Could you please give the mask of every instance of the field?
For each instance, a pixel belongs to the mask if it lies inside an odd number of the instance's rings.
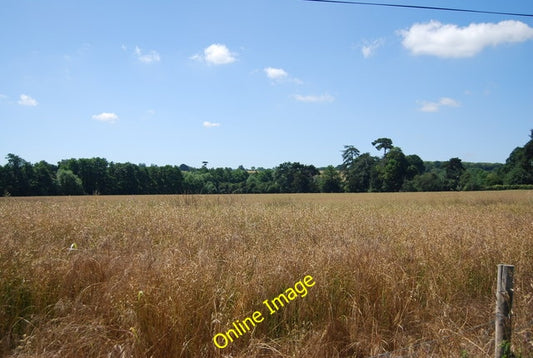
[[[0,356],[22,357],[369,357],[392,351],[387,357],[483,357],[493,355],[493,317],[497,263],[515,264],[515,280],[513,350],[523,357],[533,357],[533,191],[506,192],[278,195],[73,197],[37,198],[0,198]],[[222,348],[217,348],[212,338],[219,333],[225,334],[259,310],[263,317],[242,333]],[[278,310],[271,315],[264,302],[285,293],[291,300],[278,299]],[[314,285],[305,286],[305,276],[312,276]],[[219,345],[224,345],[224,337],[218,336]]]

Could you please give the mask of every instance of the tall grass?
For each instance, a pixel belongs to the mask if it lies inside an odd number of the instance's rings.
[[[42,198],[5,198],[0,200],[0,355],[18,357],[224,357],[365,357],[409,347],[393,356],[435,357],[486,356],[493,353],[492,328],[496,267],[499,262],[516,265],[513,349],[525,356],[533,355],[532,334],[533,306],[533,191],[509,192],[406,194],[84,197]],[[231,328],[231,323],[260,310],[266,319],[222,350],[214,346],[212,337]],[[291,302],[271,316],[262,302],[277,296],[306,275],[311,275],[316,283],[305,296]]]

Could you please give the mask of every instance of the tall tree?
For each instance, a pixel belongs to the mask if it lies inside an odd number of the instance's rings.
[[[57,167],[48,163],[45,161],[40,161],[33,166],[33,168],[35,179],[31,186],[35,186],[33,190],[34,195],[56,195],[58,192],[58,187],[56,175]]]
[[[386,155],[388,150],[390,150],[393,148],[392,141],[390,138],[378,138],[372,142],[372,145],[375,146],[378,151],[382,149],[384,150],[384,158]]]
[[[380,175],[382,182],[382,191],[390,192],[399,191],[402,187],[407,173],[408,163],[405,156],[399,147],[393,147],[381,162],[380,171]]]
[[[444,163],[443,167],[444,167],[446,174],[446,178],[448,183],[447,187],[451,190],[460,190],[460,179],[465,170],[465,169],[460,158],[455,157]]]
[[[376,167],[379,162],[379,158],[370,155],[370,153],[364,153],[358,157],[345,175],[346,185],[346,190],[350,192],[367,192],[372,190],[372,186],[375,181],[376,171]]]
[[[5,191],[11,195],[20,196],[33,195],[31,182],[34,178],[33,168],[31,163],[14,154],[10,153],[5,157],[8,161],[4,168],[4,175],[6,179]]]
[[[349,169],[353,164],[356,159],[360,154],[360,152],[355,146],[351,145],[344,145],[344,149],[342,152],[342,157],[343,161],[342,168],[345,171],[349,170]]]

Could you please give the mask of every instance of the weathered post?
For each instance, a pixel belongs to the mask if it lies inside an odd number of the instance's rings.
[[[511,315],[513,295],[513,278],[514,266],[512,265],[498,264],[497,283],[496,302],[495,325],[495,358],[501,358],[510,353],[511,335]]]

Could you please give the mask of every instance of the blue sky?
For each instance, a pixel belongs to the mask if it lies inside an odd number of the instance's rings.
[[[320,3],[299,0],[137,1],[47,1],[3,0],[0,13],[0,124],[0,155],[14,153],[33,163],[42,159],[52,163],[68,158],[104,157],[111,161],[153,164],[186,164],[199,167],[205,159],[210,167],[273,167],[288,160],[319,166],[340,164],[343,145],[354,145],[361,151],[379,155],[370,143],[378,137],[388,137],[407,154],[419,154],[423,160],[447,160],[452,157],[475,162],[504,162],[511,150],[526,143],[533,124],[533,18]],[[494,1],[389,0],[397,4],[416,4],[500,11],[533,13],[533,2],[528,0]]]

